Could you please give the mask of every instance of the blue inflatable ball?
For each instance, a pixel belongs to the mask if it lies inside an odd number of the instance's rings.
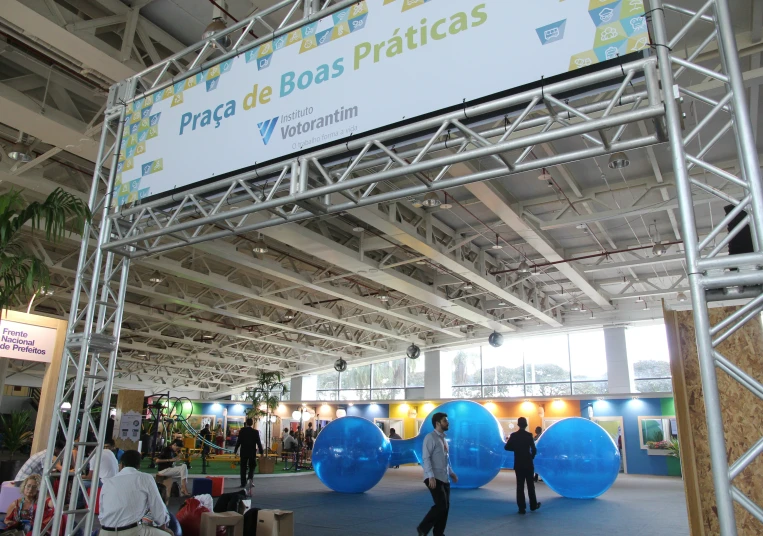
[[[423,438],[433,430],[431,416],[436,412],[443,412],[448,415],[449,429],[446,433],[451,465],[459,480],[451,487],[470,489],[481,487],[491,481],[500,470],[504,454],[501,427],[496,418],[483,406],[474,402],[465,400],[457,400],[443,404],[432,411],[424,422],[418,437],[421,442],[417,446],[416,452],[419,463],[422,463],[422,454]]]
[[[538,453],[535,459],[535,468],[550,488],[557,493],[568,498],[587,499],[598,497],[609,489],[618,476],[620,465],[620,455],[617,447],[610,435],[601,427],[592,421],[581,418],[567,418],[551,425],[542,435],[537,443]]]
[[[316,474],[323,484],[335,491],[345,493],[362,493],[370,489],[380,481],[388,467],[392,452],[390,442],[376,425],[369,421],[360,417],[348,416],[334,420],[323,429],[316,439],[312,454],[312,461]]]

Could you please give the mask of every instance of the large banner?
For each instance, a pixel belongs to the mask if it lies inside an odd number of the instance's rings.
[[[4,318],[0,322],[0,357],[49,363],[53,359],[57,338],[57,332],[55,328],[40,326],[29,323],[12,321]],[[28,315],[32,320],[35,316]]]
[[[128,106],[128,120],[121,146],[116,197],[119,205],[166,192],[216,176],[467,102],[644,49],[649,45],[643,0],[363,0],[326,18],[279,37]]]

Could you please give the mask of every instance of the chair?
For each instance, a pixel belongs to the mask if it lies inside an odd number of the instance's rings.
[[[15,486],[11,480],[6,482],[3,482],[0,488],[0,512],[7,513],[10,504],[17,499],[21,498],[21,491],[20,487]]]

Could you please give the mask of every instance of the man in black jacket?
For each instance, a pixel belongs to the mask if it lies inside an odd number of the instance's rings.
[[[256,464],[256,452],[258,447],[261,455],[264,455],[264,450],[260,438],[259,431],[252,427],[254,421],[250,418],[246,418],[245,427],[239,431],[238,439],[234,449],[234,454],[240,450],[240,467],[241,487],[246,487],[247,483],[247,465],[248,467],[248,479],[252,481]]]
[[[520,417],[517,422],[520,430],[511,434],[505,446],[505,450],[514,452],[514,467],[517,485],[517,502],[520,514],[526,514],[526,506],[524,490],[525,482],[527,486],[530,503],[530,510],[534,511],[540,508],[541,503],[537,502],[533,480],[534,470],[534,466],[533,461],[537,451],[532,434],[526,431],[528,424],[526,418]]]

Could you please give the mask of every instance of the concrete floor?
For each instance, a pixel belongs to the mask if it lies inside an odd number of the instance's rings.
[[[540,511],[519,516],[514,498],[515,479],[512,471],[505,471],[485,487],[475,490],[452,490],[449,522],[446,533],[453,536],[468,536],[513,533],[562,536],[583,534],[590,536],[665,534],[680,536],[689,534],[683,486],[680,478],[621,475],[611,489],[599,499],[582,501],[560,497],[541,483],[537,485],[537,496],[543,504]],[[299,475],[289,478],[257,478],[252,505],[261,508],[276,508],[295,511],[295,536],[316,536],[343,535],[364,536],[416,534],[415,528],[433,502],[421,479],[421,469],[417,467],[404,467],[398,470],[389,470],[377,486],[365,494],[347,495],[332,492],[323,486],[314,474]],[[229,479],[227,489],[233,492],[235,480]]]

